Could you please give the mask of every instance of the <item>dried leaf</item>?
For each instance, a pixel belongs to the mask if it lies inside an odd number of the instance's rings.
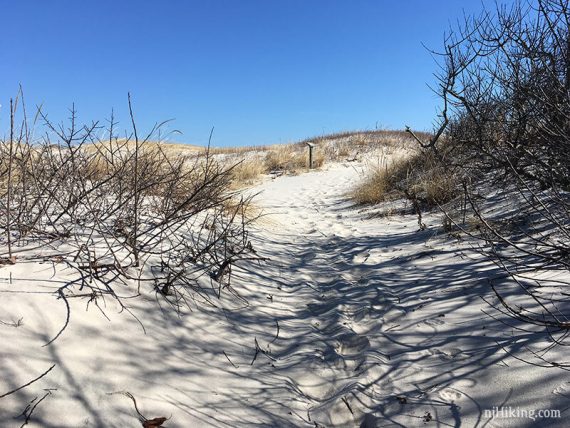
[[[164,417],[159,417],[157,418],[149,419],[145,420],[142,424],[144,428],[154,428],[161,427],[163,423],[168,419]]]
[[[5,258],[0,258],[0,265],[12,265],[16,264],[17,258],[16,256],[11,256],[13,257]]]

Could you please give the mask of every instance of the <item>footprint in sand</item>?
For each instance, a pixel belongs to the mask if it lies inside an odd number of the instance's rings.
[[[402,308],[395,307],[393,308],[384,309],[385,312],[382,317],[384,323],[395,323],[401,319],[402,317],[406,316],[407,312]],[[380,312],[383,309],[379,309]],[[372,308],[375,309],[377,308]]]
[[[423,323],[429,326],[434,327],[439,326],[445,324],[445,322],[443,319],[439,318],[432,318],[434,319],[429,319],[424,321]]]
[[[309,303],[308,305],[307,303],[307,308],[311,314],[317,317],[321,317],[327,313],[332,311],[336,311],[334,304],[333,305],[325,303]]]
[[[364,383],[366,385],[375,386],[374,390],[386,390],[392,388],[393,382],[388,369],[382,365],[378,363],[374,363],[367,366],[362,365],[361,370],[365,372]]]
[[[391,302],[383,296],[381,294],[370,300],[370,308],[374,311],[380,311],[384,312],[385,311],[391,306]]]
[[[370,343],[367,337],[362,335],[357,334],[353,332],[348,332],[350,333],[345,333],[338,336],[335,339],[336,344],[335,349],[338,354],[344,356],[354,356],[359,354],[365,351],[370,347]]]
[[[450,349],[446,349],[442,350],[438,349],[431,349],[427,351],[432,355],[439,357],[442,361],[459,360],[468,358],[469,356],[463,353],[461,349],[455,348]]]
[[[303,254],[300,256],[302,262],[305,263],[313,260],[316,258],[316,254],[312,252],[308,252]],[[311,233],[313,232],[309,232],[307,233]]]
[[[375,428],[382,425],[384,422],[384,418],[380,417],[378,417],[370,413],[369,414],[365,414],[360,425],[361,428]]]
[[[347,369],[347,364],[344,358],[340,355],[331,347],[327,345],[324,351],[321,351],[316,354],[309,364],[312,371],[319,373],[323,370],[336,369]]]
[[[441,399],[447,402],[454,402],[459,400],[463,398],[463,394],[460,392],[454,389],[450,388],[443,388],[438,394]]]
[[[368,279],[366,277],[362,276],[360,276],[357,281],[357,284],[362,285],[366,285],[368,283]]]
[[[328,349],[320,353],[313,355],[307,363],[309,370],[303,369],[293,378],[300,391],[309,398],[316,400],[325,400],[335,395],[344,382],[339,375],[339,369],[345,368],[343,356],[338,355],[333,349]]]
[[[561,395],[566,397],[570,397],[570,382],[564,382],[553,389],[552,393],[556,394],[557,395]]]
[[[301,392],[308,397],[315,400],[322,400],[330,397],[334,395],[336,391],[335,384],[335,371],[332,369],[325,370],[321,369],[319,375],[315,372],[307,372],[298,377],[296,381],[298,387]]]
[[[369,308],[367,306],[363,306],[356,304],[341,304],[339,307],[339,311],[345,319],[355,322],[359,322],[368,316],[369,312]]]
[[[331,347],[325,351],[322,355],[322,364],[330,368],[333,368],[337,370],[343,370],[346,372],[353,372],[358,370],[365,365],[366,360],[366,356],[364,355],[349,356],[345,358],[344,356],[337,353],[335,349]]]
[[[329,289],[328,290],[326,286],[321,286],[318,288],[325,290],[319,295],[319,299],[322,301],[333,301],[342,297],[338,290],[333,289]]]
[[[354,264],[362,264],[366,262],[370,255],[371,254],[367,251],[360,253],[355,255],[352,260]]]

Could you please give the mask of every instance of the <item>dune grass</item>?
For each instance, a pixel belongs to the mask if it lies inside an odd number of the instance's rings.
[[[429,208],[448,202],[458,194],[458,180],[454,172],[436,155],[430,151],[419,150],[410,155],[394,159],[390,164],[386,162],[382,165],[376,165],[370,168],[365,178],[355,186],[350,195],[357,204],[375,204],[393,199],[406,198],[416,200],[424,206]]]
[[[403,147],[410,147],[413,143],[409,135],[403,131],[373,130],[375,131],[346,131],[309,138],[298,142],[286,144],[238,147],[211,148],[210,152],[215,155],[224,156],[226,162],[236,164],[233,173],[235,187],[254,184],[263,174],[277,173],[298,174],[309,169],[308,142],[314,145],[313,167],[317,169],[328,163],[349,161],[361,159],[379,148],[396,150]]]
[[[270,173],[293,174],[298,174],[309,170],[308,142],[314,145],[313,167],[318,169],[327,163],[349,161],[360,159],[378,148],[394,148],[407,147],[413,144],[409,136],[405,131],[395,130],[377,130],[365,131],[345,131],[308,138],[301,141],[283,144],[231,147],[207,147],[169,142],[149,141],[145,143],[146,147],[162,151],[166,155],[170,157],[185,156],[194,157],[203,155],[206,151],[231,169],[232,188],[238,188],[255,184],[262,176]],[[112,148],[121,147],[125,150],[130,150],[133,142],[119,139],[112,143],[102,142],[92,145],[86,145],[87,150],[94,151],[104,154]],[[372,198],[364,198],[362,203],[379,199],[380,195]],[[375,192],[371,189],[365,193]]]

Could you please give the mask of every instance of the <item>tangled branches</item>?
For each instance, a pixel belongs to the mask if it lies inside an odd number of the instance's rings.
[[[0,141],[0,259],[15,264],[18,260],[51,257],[75,269],[79,274],[76,281],[69,282],[58,291],[59,297],[64,298],[72,287],[87,288],[94,301],[101,295],[110,295],[121,303],[116,287],[135,284],[139,293],[142,283],[152,286],[171,303],[178,307],[191,295],[202,294],[213,285],[219,298],[222,287],[228,287],[232,266],[241,261],[257,259],[247,235],[249,199],[229,190],[232,167],[221,166],[207,150],[189,155],[167,153],[163,145],[153,141],[163,124],[156,124],[146,136],[139,138],[129,97],[129,108],[133,130],[122,139],[116,135],[116,122],[112,116],[105,130],[97,121],[85,126],[78,126],[74,109],[68,126],[53,124],[40,109],[33,123],[28,123],[23,102],[20,96],[11,106],[10,139]],[[41,126],[44,132],[40,138],[34,138],[34,130]]]
[[[517,2],[511,7],[498,7],[495,13],[487,12],[476,18],[467,18],[461,27],[446,36],[437,90],[444,103],[440,123],[447,130],[443,134],[440,127],[432,140],[421,145],[433,148],[437,156],[443,147],[447,155],[446,165],[458,172],[458,184],[463,186],[463,221],[454,220],[448,210],[445,217],[482,242],[482,251],[495,262],[510,280],[505,283],[491,283],[500,311],[518,322],[515,327],[521,330],[530,326],[540,329],[550,343],[537,358],[546,366],[570,368],[570,364],[557,361],[548,361],[544,356],[551,346],[568,344],[570,332],[570,301],[567,294],[570,281],[570,129],[570,10],[566,0],[538,0],[525,3]],[[465,223],[465,209],[471,212],[471,226]]]

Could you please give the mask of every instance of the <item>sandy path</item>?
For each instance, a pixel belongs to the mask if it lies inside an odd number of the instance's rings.
[[[22,327],[0,326],[3,343],[0,353],[1,392],[26,382],[55,363],[56,367],[45,379],[0,401],[0,426],[20,426],[23,418],[13,419],[36,397],[43,397],[45,388],[57,389],[38,406],[28,426],[51,427],[141,427],[130,399],[111,392],[128,391],[136,397],[140,411],[147,417],[170,416],[168,427],[325,426],[475,426],[498,427],[565,426],[564,420],[488,419],[483,411],[500,405],[536,409],[566,409],[570,392],[570,380],[564,372],[528,366],[506,356],[504,347],[516,353],[539,340],[532,332],[522,334],[513,346],[509,328],[483,313],[490,309],[479,296],[489,294],[487,278],[498,275],[494,268],[468,251],[469,245],[433,235],[440,221],[437,214],[424,219],[432,228],[418,233],[415,217],[367,218],[347,203],[345,193],[358,178],[358,170],[350,164],[329,166],[325,170],[267,181],[253,189],[268,216],[251,232],[258,254],[272,258],[266,263],[234,269],[234,286],[243,299],[225,293],[215,308],[200,305],[181,317],[168,310],[160,311],[154,296],[129,300],[129,307],[145,325],[145,334],[137,321],[108,302],[101,306],[111,321],[107,321],[93,305],[85,312],[86,299],[73,299],[70,324],[62,337],[48,346],[43,346],[58,330],[65,317],[65,307],[50,293],[58,284],[51,264],[20,264],[0,269],[1,279],[12,273],[12,282],[0,281],[2,301],[0,320],[23,319]]]
[[[543,420],[513,418],[489,420],[483,411],[500,405],[530,409],[565,409],[569,403],[564,393],[570,385],[566,374],[521,364],[512,358],[505,360],[504,347],[516,352],[537,341],[532,333],[522,335],[514,348],[509,348],[510,330],[484,314],[490,309],[479,296],[490,296],[487,280],[500,274],[487,262],[479,259],[466,244],[433,235],[441,221],[438,214],[427,216],[428,230],[419,233],[415,216],[368,219],[352,207],[344,195],[359,178],[358,169],[347,163],[297,177],[285,177],[263,184],[260,201],[276,224],[261,233],[266,240],[273,239],[274,243],[269,252],[281,264],[275,275],[283,285],[271,304],[293,312],[280,318],[281,335],[272,348],[278,370],[294,385],[297,392],[296,410],[306,421],[331,426],[358,426],[363,420],[367,426],[421,426],[430,422],[445,426],[544,426]],[[565,426],[562,420],[548,419],[548,426]]]

